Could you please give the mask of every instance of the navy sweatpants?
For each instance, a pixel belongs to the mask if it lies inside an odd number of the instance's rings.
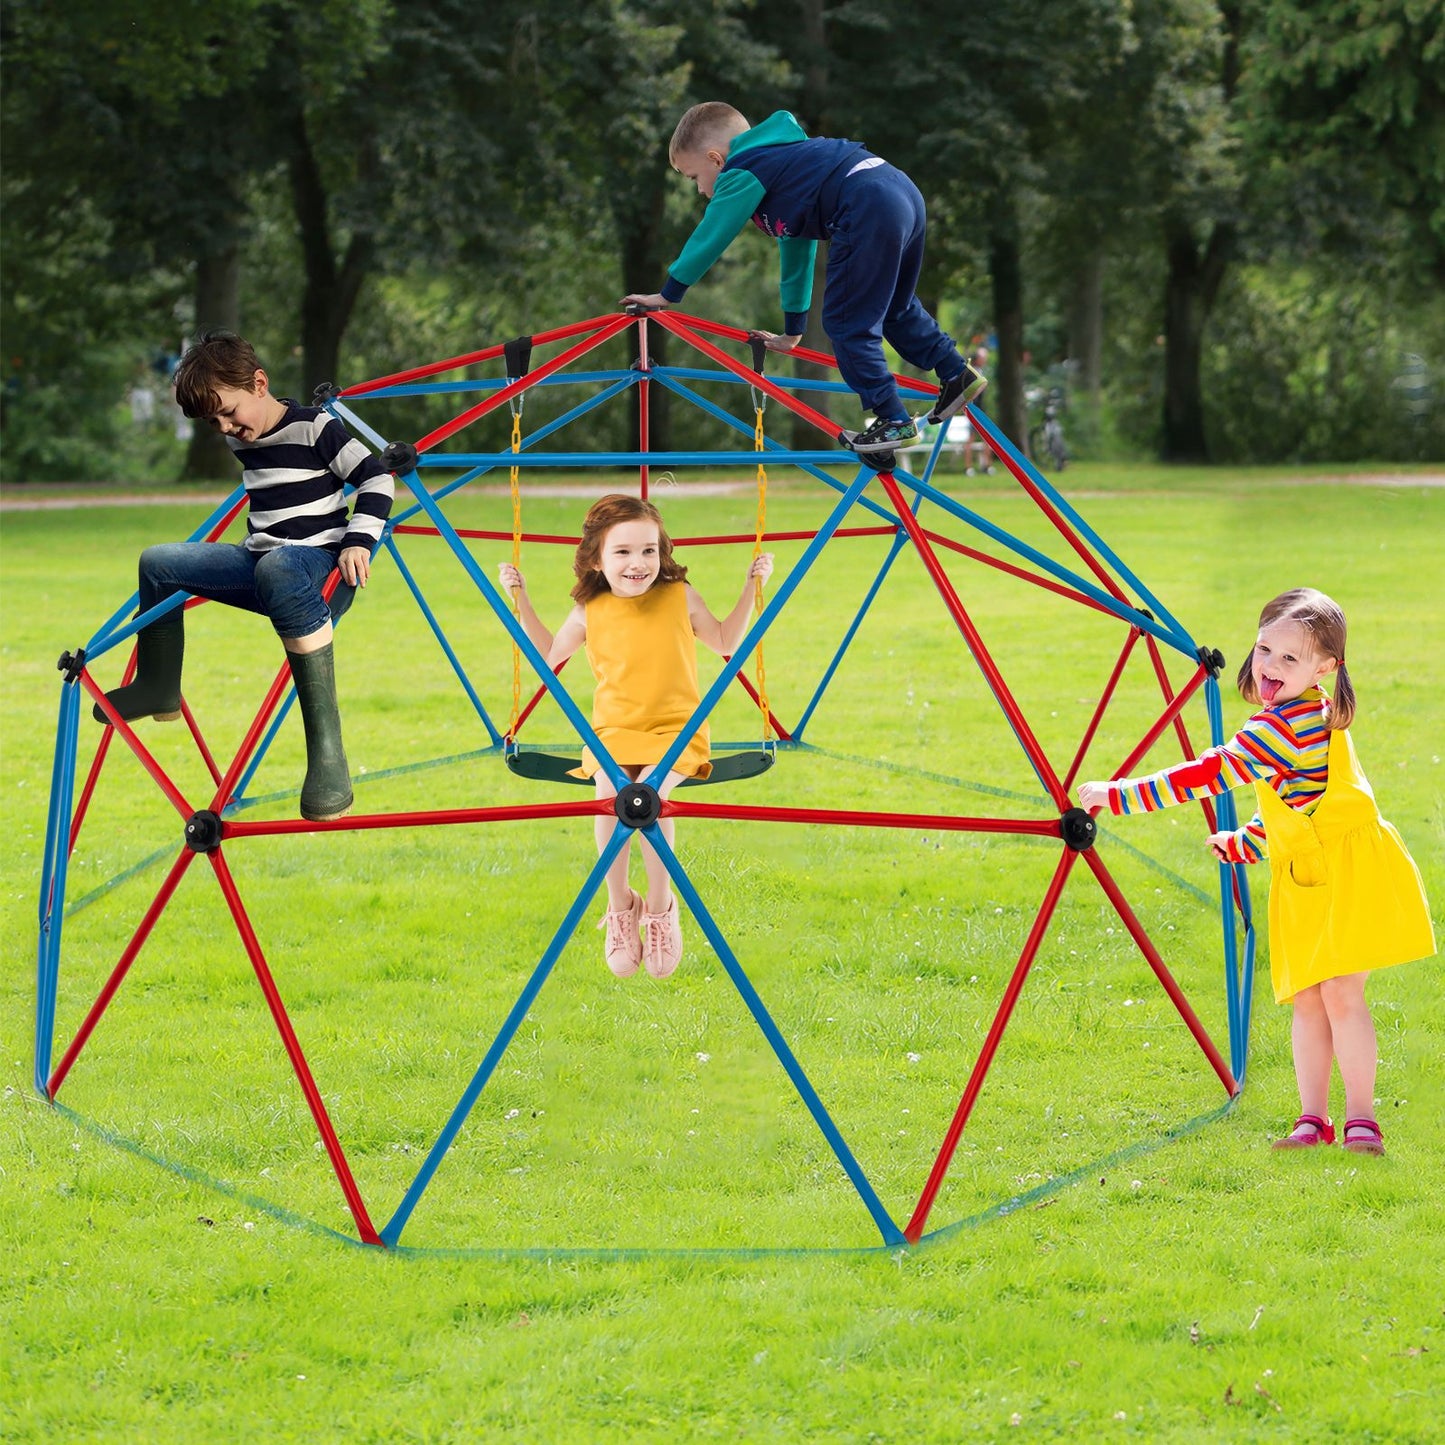
[[[922,264],[926,221],[924,200],[909,176],[885,162],[851,174],[842,181],[830,231],[822,324],[834,348],[843,381],[858,394],[866,409],[886,418],[900,419],[908,414],[886,364],[881,342],[886,339],[906,362],[946,379],[962,373],[965,363],[960,352],[914,295]]]

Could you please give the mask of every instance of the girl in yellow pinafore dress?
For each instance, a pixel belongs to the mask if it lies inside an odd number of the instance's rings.
[[[1295,589],[1271,601],[1261,615],[1256,646],[1240,670],[1237,684],[1246,700],[1264,705],[1230,742],[1202,754],[1199,759],[1142,779],[1086,784],[1080,790],[1081,807],[1108,807],[1116,814],[1150,811],[1253,782],[1259,810],[1241,830],[1212,834],[1208,844],[1221,861],[1270,864],[1269,932],[1272,982],[1277,1002],[1293,1004],[1292,1043],[1302,1111],[1294,1127],[1275,1147],[1297,1149],[1335,1141],[1327,1109],[1332,1064],[1338,1063],[1346,1097],[1345,1147],[1358,1153],[1383,1153],[1383,1141],[1373,1108],[1377,1047],[1364,991],[1369,972],[1434,954],[1433,928],[1419,872],[1394,827],[1381,817],[1347,731],[1356,701],[1345,665],[1345,618],[1335,602],[1313,589]],[[1316,684],[1331,672],[1337,674],[1333,701]]]
[[[542,624],[531,603],[521,572],[510,563],[500,566],[501,583],[514,591],[523,628],[554,670],[583,644],[596,679],[592,723],[599,740],[622,770],[635,779],[662,760],[700,703],[696,650],[699,641],[721,655],[733,654],[746,631],[757,587],[772,573],[773,555],[761,552],[752,558],[740,599],[720,622],[686,580],[687,569],[674,560],[671,541],[654,506],[638,497],[615,494],[601,498],[588,512],[574,561],[573,608],[555,636]],[[605,960],[614,975],[628,977],[644,964],[651,977],[666,978],[677,968],[683,949],[678,907],[665,866],[644,837],[641,844],[649,891],[645,900],[631,888],[628,875],[632,833],[607,872],[608,907],[599,926],[606,929]],[[709,733],[704,722],[689,740],[657,791],[663,800],[683,778],[709,776]],[[614,798],[616,789],[589,749],[574,775],[593,779],[599,798]],[[611,841],[617,820],[610,814],[596,818],[595,832],[599,853]],[[670,847],[674,840],[673,819],[664,816],[656,823]]]

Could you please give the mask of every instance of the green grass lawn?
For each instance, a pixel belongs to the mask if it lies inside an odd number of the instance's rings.
[[[1262,944],[1247,1086],[1234,1107],[1090,874],[1075,867],[928,1223],[939,1232],[916,1250],[889,1250],[721,965],[690,918],[684,966],[665,984],[607,974],[592,903],[392,1253],[362,1248],[208,864],[193,865],[51,1109],[32,1087],[37,889],[60,681],[54,662],[126,600],[141,547],[189,534],[205,505],[189,495],[172,504],[4,513],[0,534],[5,949],[0,1218],[6,1255],[0,1437],[6,1440],[736,1440],[951,1441],[970,1438],[1423,1441],[1438,1438],[1445,1233],[1439,1222],[1445,1042],[1435,961],[1390,970],[1373,981],[1386,1158],[1270,1152],[1297,1109],[1285,1011],[1273,1006]],[[892,1218],[908,1220],[1060,854],[1057,843],[982,834],[681,819],[677,846],[689,875]],[[595,859],[587,820],[235,839],[225,853],[374,1221],[389,1218]],[[1337,469],[1227,473],[1079,466],[1063,479],[1084,514],[1197,641],[1224,650],[1231,678],[1264,600],[1290,585],[1318,584],[1344,604],[1360,710],[1353,735],[1380,802],[1419,861],[1439,919],[1445,881],[1441,566],[1445,491],[1421,478],[1346,485]],[[1042,790],[915,556],[903,552],[808,726],[806,743],[762,777],[683,800],[1048,818]],[[338,635],[338,675],[359,813],[585,798],[507,774],[393,567],[385,561]],[[72,863],[54,1053],[58,1060],[180,847],[179,818],[127,754],[105,770]],[[1124,640],[1118,623],[956,556],[949,575],[1046,752],[1065,770]],[[1217,901],[1197,809],[1108,825],[1098,847],[1212,1035],[1228,1055]],[[884,556],[885,540],[831,545],[766,641],[769,700],[785,722],[797,718]],[[224,767],[281,658],[265,622],[210,606],[190,614],[186,694]],[[511,650],[440,543],[406,538],[405,555],[481,696],[500,724],[511,709]],[[958,499],[1053,558],[1078,561],[1008,479],[949,475]],[[1082,776],[1106,774],[1159,712],[1159,691],[1139,649]],[[291,718],[250,787],[244,819],[292,817],[305,753]],[[748,494],[698,497],[682,486],[657,496],[675,535],[751,531]],[[182,729],[145,722],[139,733],[199,807],[208,777]],[[719,612],[734,600],[748,551],[687,548],[692,580]],[[832,498],[819,484],[777,484],[767,516],[777,530],[817,526]],[[536,548],[525,558],[533,597],[554,626],[564,609],[569,555]],[[583,498],[528,499],[527,530],[575,533]],[[458,526],[508,528],[510,504],[490,494],[457,500]],[[718,710],[715,740],[756,738],[757,716],[737,689]],[[532,737],[562,742],[565,720],[544,703]],[[973,545],[977,535],[927,506],[925,522]],[[108,687],[124,663],[120,648],[94,665]],[[508,547],[474,544],[490,576]],[[803,546],[779,543],[779,584]],[[101,730],[83,721],[82,773]],[[582,659],[565,676],[587,706]]]

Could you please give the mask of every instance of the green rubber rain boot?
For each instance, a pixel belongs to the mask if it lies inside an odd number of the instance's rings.
[[[181,718],[181,679],[184,649],[183,609],[179,607],[137,633],[137,669],[135,678],[130,684],[107,692],[106,697],[125,721],[148,715],[160,721],[172,721]],[[103,724],[109,722],[97,702],[92,709],[94,718]]]
[[[335,687],[333,646],[329,643],[318,650],[304,654],[287,652],[304,726],[308,764],[300,798],[300,816],[309,821],[327,821],[346,816],[353,802],[349,770],[343,747]]]

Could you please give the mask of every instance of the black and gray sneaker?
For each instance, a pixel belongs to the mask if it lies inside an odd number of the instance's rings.
[[[964,370],[957,376],[942,382],[940,393],[928,417],[929,424],[937,424],[953,416],[982,393],[988,384],[987,379],[966,362]]]
[[[917,440],[919,436],[917,426],[911,418],[894,419],[879,417],[866,429],[853,435],[849,443],[854,451],[863,454],[889,451]]]

